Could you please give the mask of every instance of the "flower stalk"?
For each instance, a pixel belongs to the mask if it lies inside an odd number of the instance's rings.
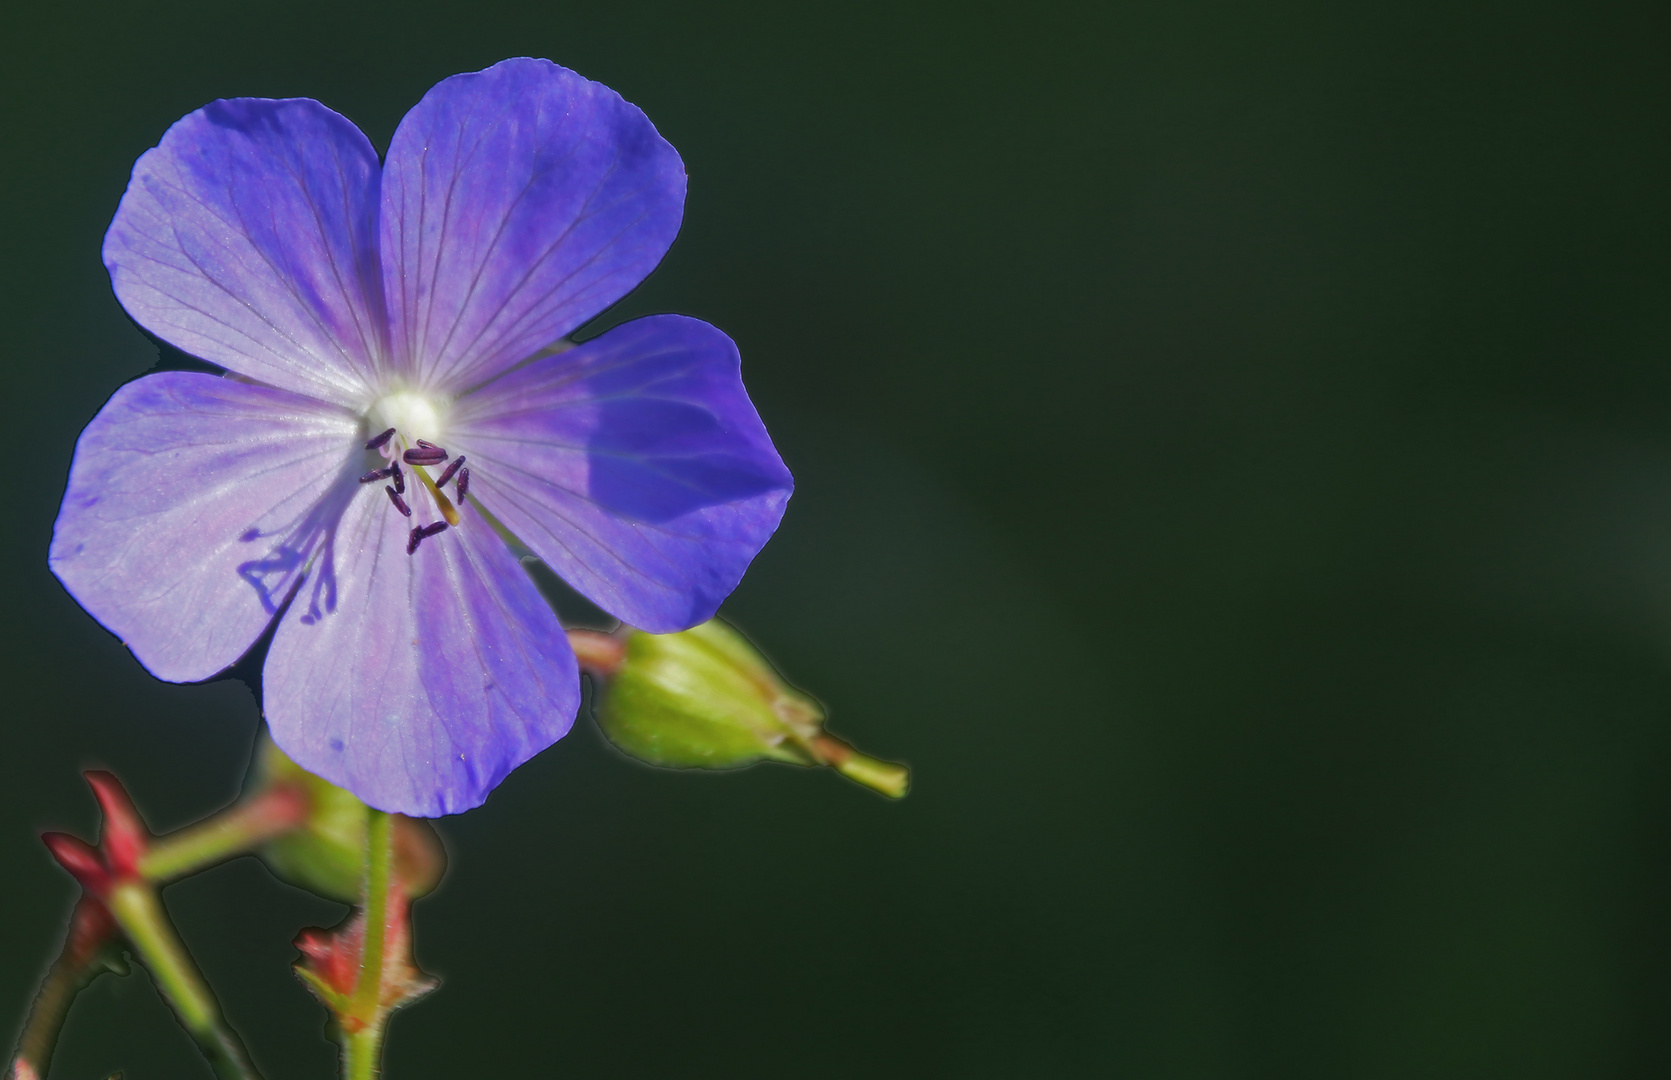
[[[308,816],[309,802],[304,793],[295,787],[286,785],[272,787],[201,822],[157,839],[139,860],[138,871],[148,881],[160,884],[194,872],[254,849],[297,828]]]
[[[98,901],[83,893],[73,909],[63,949],[47,973],[26,1017],[5,1080],[40,1080],[47,1075],[56,1043],[69,1009],[78,993],[107,970],[124,975],[127,971],[117,948],[116,926],[108,910]]]
[[[808,740],[809,747],[819,762],[834,769],[845,777],[891,798],[902,798],[909,789],[909,770],[906,766],[865,755],[846,742],[821,731]]]
[[[184,1027],[196,1042],[221,1080],[259,1080],[259,1075],[239,1037],[225,1022],[218,1003],[170,922],[154,887],[139,878],[116,883],[107,900],[111,913]]]
[[[115,926],[153,977],[164,998],[222,1080],[260,1080],[239,1037],[225,1022],[217,1002],[167,916],[154,882],[142,869],[156,842],[119,780],[108,772],[90,771],[85,774],[105,816],[97,848],[67,834],[49,833],[42,837],[52,854],[84,887],[83,905],[96,905]],[[186,838],[178,853],[166,852],[159,864],[178,874],[224,858],[234,851],[233,839],[241,836],[249,847],[249,820],[240,829],[220,830],[199,827],[174,834]],[[68,1001],[48,1003],[54,1011],[67,1009]],[[255,816],[261,821],[270,815],[270,807]],[[56,1037],[56,1024],[41,1032]],[[84,922],[95,922],[94,916],[80,915]],[[78,931],[72,918],[72,942]],[[197,838],[214,836],[212,844]],[[49,1012],[42,1025],[51,1024]]]
[[[364,849],[364,875],[358,910],[334,931],[307,930],[295,942],[304,955],[295,966],[296,973],[332,1013],[342,1053],[342,1074],[345,1080],[372,1080],[380,1074],[384,1035],[391,1013],[434,989],[438,982],[419,971],[410,960],[410,898],[401,874],[396,844],[398,817],[368,807]]]
[[[352,1080],[370,1080],[380,1072],[380,1060],[385,1019],[380,1000],[383,981],[392,857],[392,819],[386,812],[370,809],[367,831],[367,882],[364,903],[366,932],[358,981],[344,1027],[345,1076]]]

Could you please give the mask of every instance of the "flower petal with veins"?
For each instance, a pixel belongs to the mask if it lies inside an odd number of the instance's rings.
[[[297,763],[382,810],[418,816],[450,815],[480,804],[507,773],[569,731],[579,705],[578,667],[556,617],[505,543],[468,503],[462,524],[408,556],[406,519],[390,513],[384,500],[368,498],[352,502],[337,531],[335,565],[320,568],[334,577],[334,604],[312,619],[291,615],[277,628],[264,675],[265,712],[276,744]]]
[[[727,335],[701,320],[664,314],[629,322],[581,345],[522,367],[460,401],[451,420],[455,442],[476,467],[471,491],[506,527],[572,585],[619,619],[651,632],[678,631],[711,617],[780,522],[793,483],[743,387],[737,350]]]
[[[419,385],[465,391],[570,333],[636,287],[660,261],[680,228],[686,183],[682,162],[641,111],[608,88],[544,60],[518,59],[441,81],[404,117],[391,142],[382,182],[382,248],[394,354]]]
[[[104,242],[103,256],[121,304],[140,324],[185,352],[263,382],[339,404],[362,405],[386,350],[382,284],[376,255],[379,166],[370,142],[351,122],[309,98],[220,100],[181,119],[139,161]]]
[[[202,373],[163,371],[120,388],[80,437],[48,559],[52,569],[81,605],[124,641],[151,673],[171,681],[205,680],[235,662],[270,622],[317,545],[342,497],[349,463],[360,432],[358,418],[343,409],[287,392]]]

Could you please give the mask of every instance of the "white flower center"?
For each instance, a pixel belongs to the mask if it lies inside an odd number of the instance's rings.
[[[375,402],[367,413],[368,427],[373,434],[391,427],[410,445],[414,445],[417,438],[440,444],[444,435],[443,417],[446,403],[416,392],[403,390],[387,394]]]
[[[411,522],[405,551],[411,556],[422,541],[463,523],[458,510],[467,496],[470,473],[462,454],[452,455],[439,443],[445,433],[443,420],[449,400],[402,389],[387,393],[372,404],[365,416],[370,437],[364,450],[376,452],[386,464],[361,475],[359,484],[390,482],[383,488],[392,511]],[[452,500],[442,490],[455,479],[454,494]],[[438,475],[431,475],[429,469],[438,469]]]

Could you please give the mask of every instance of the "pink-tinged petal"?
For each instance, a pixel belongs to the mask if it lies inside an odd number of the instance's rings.
[[[385,350],[386,325],[376,244],[380,165],[367,139],[350,121],[310,99],[238,99],[217,101],[184,117],[170,128],[157,147],[140,156],[102,249],[117,296],[130,315],[148,330],[186,352],[257,380],[337,403],[364,403]]]
[[[234,663],[272,619],[348,491],[363,435],[356,417],[339,408],[284,391],[202,373],[164,372],[125,385],[112,398],[80,436],[50,550],[50,568],[84,608],[125,642],[149,671],[169,681],[205,679]]]
[[[630,291],[655,267],[670,246],[681,221],[686,180],[680,159],[640,110],[609,89],[546,60],[506,60],[484,71],[451,77],[436,85],[402,121],[389,147],[382,186],[382,253],[394,356],[412,367],[421,385],[460,393],[562,338]]]
[[[679,316],[654,316],[630,322],[584,344],[520,368],[458,402],[449,424],[449,441],[470,460],[471,494],[558,574],[614,616],[651,632],[676,632],[711,617],[781,520],[793,483],[743,387],[737,348],[725,334],[705,322]]]
[[[554,615],[505,543],[467,502],[460,527],[425,539],[410,556],[406,550],[410,521],[394,512],[385,498],[368,496],[351,504],[314,577],[331,581],[330,595],[321,600],[306,582],[274,636],[264,675],[264,709],[275,741],[293,760],[379,809],[419,816],[440,816],[477,806],[510,771],[569,731],[579,704],[577,663]]]

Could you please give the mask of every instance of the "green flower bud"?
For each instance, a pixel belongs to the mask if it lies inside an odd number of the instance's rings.
[[[263,732],[257,752],[254,784],[259,788],[283,784],[301,789],[308,801],[308,813],[300,826],[267,842],[258,852],[273,874],[284,881],[330,899],[353,903],[359,899],[365,873],[368,811],[364,803],[348,791],[311,774],[292,761]],[[395,868],[408,895],[414,898],[427,894],[438,884],[445,869],[445,853],[437,833],[426,820],[393,815]]]
[[[740,634],[715,618],[678,634],[653,634],[628,628],[622,637],[572,630],[569,637],[582,664],[600,683],[593,707],[601,728],[614,745],[630,756],[657,766],[718,769],[742,767],[763,759],[807,766],[825,765],[894,799],[906,794],[909,775],[906,767],[865,756],[822,730],[824,714],[817,702],[789,687],[761,654]]]

